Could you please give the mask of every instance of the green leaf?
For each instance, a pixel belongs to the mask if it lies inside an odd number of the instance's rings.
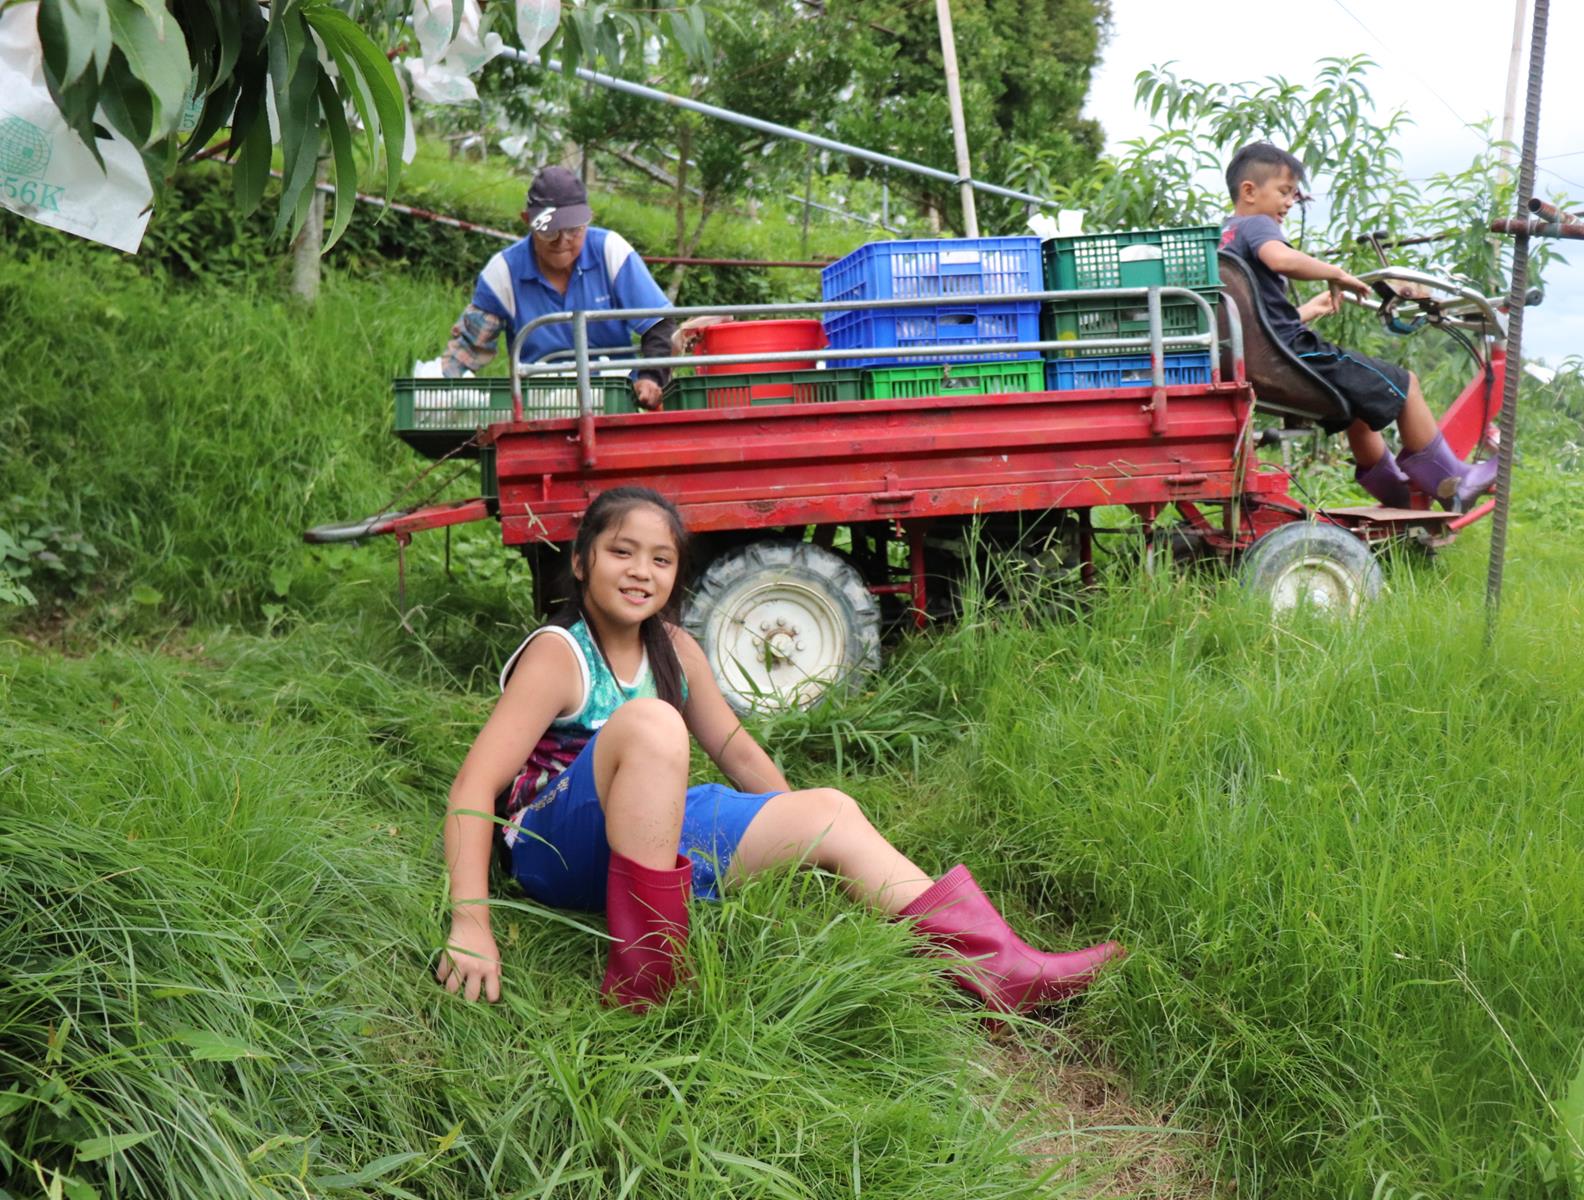
[[[101,72],[108,60],[111,41],[108,13],[103,5],[85,0],[41,0],[37,21],[38,32],[46,63],[59,83],[63,85],[73,83],[93,62]]]
[[[33,1102],[35,1098],[31,1094],[18,1091],[14,1088],[5,1092],[0,1092],[0,1119]]]
[[[320,74],[319,97],[328,128],[335,167],[335,209],[332,227],[320,253],[335,245],[351,220],[356,202],[357,169],[351,133],[347,123],[342,100],[328,76]],[[285,595],[290,582],[287,572],[283,587],[272,572],[271,581],[279,595]]]
[[[132,0],[107,0],[106,6],[111,33],[116,47],[125,58],[132,74],[146,86],[153,118],[151,140],[172,132],[180,118],[192,73],[185,43],[174,18],[161,8],[142,8]]]
[[[385,55],[356,24],[338,10],[321,2],[305,4],[303,15],[331,55],[342,77],[349,81],[357,79],[366,90],[374,111],[370,114],[359,104],[360,115],[371,132],[377,129],[383,140],[386,162],[386,194],[394,191],[400,176],[401,155],[406,129],[405,106],[394,70]]]
[[[274,233],[277,237],[300,225],[318,170],[318,158],[324,133],[316,83],[323,72],[315,47],[299,14],[292,12],[271,23],[268,35],[270,70],[282,151],[283,182]]]
[[[77,1144],[76,1150],[78,1161],[87,1162],[99,1160],[132,1147],[154,1136],[153,1130],[131,1133],[110,1135],[88,1139]]]
[[[1566,1162],[1568,1178],[1574,1195],[1578,1195],[1584,1187],[1584,1059],[1581,1059],[1579,1067],[1556,1106],[1561,1127],[1559,1140],[1562,1159]]]
[[[156,589],[146,584],[138,584],[131,589],[130,597],[134,603],[142,606],[151,607],[162,603],[164,598],[162,593]]]
[[[155,110],[153,97],[135,76],[125,58],[118,49],[112,54],[99,95],[100,108],[108,124],[140,150],[155,141]]]
[[[258,209],[268,180],[271,162],[272,142],[267,118],[262,113],[257,115],[241,146],[237,159],[233,181],[237,205],[243,215],[249,215]]]
[[[356,1173],[319,1176],[312,1181],[318,1190],[362,1187],[408,1164],[425,1156],[418,1152],[403,1152],[382,1157],[373,1161]]]
[[[245,1059],[269,1059],[271,1055],[239,1040],[204,1030],[189,1029],[176,1033],[175,1040],[189,1047],[193,1058],[203,1061],[229,1062]]]

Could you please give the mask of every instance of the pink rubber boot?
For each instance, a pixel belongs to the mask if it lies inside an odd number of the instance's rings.
[[[934,953],[971,960],[953,972],[953,980],[998,1012],[1024,1011],[1070,997],[1088,987],[1105,964],[1126,954],[1120,945],[1112,940],[1082,950],[1056,954],[1037,951],[1019,939],[964,866],[957,865],[899,913],[899,919],[912,919],[917,929],[935,944]]]
[[[612,851],[607,878],[607,928],[616,940],[611,947],[600,994],[608,1001],[642,1012],[665,997],[676,983],[679,960],[685,949],[689,931],[688,906],[691,889],[692,867],[689,858],[678,854],[674,869],[649,868]]]

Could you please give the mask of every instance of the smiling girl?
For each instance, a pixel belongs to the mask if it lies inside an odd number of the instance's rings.
[[[598,495],[581,522],[570,556],[573,600],[553,620],[531,633],[501,670],[501,697],[451,787],[444,837],[453,905],[450,938],[435,975],[451,991],[495,1001],[500,995],[501,968],[486,901],[492,839],[499,835],[513,875],[530,898],[550,906],[605,912],[613,940],[600,993],[609,1001],[641,1010],[664,998],[676,981],[688,934],[688,898],[718,899],[722,884],[788,862],[821,867],[840,877],[851,895],[888,915],[913,921],[928,952],[955,958],[954,979],[997,1011],[1023,1010],[1075,994],[1122,950],[1114,941],[1064,954],[1041,953],[1019,940],[962,865],[934,882],[879,834],[850,796],[833,789],[795,790],[727,706],[699,645],[679,624],[680,579],[685,578],[687,534],[676,508],[652,490],[623,486]],[[716,784],[688,786],[690,734],[739,790]],[[499,795],[503,825],[492,819]]]

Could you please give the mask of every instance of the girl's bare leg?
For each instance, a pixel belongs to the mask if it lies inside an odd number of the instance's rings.
[[[683,817],[689,761],[689,735],[679,711],[659,699],[643,698],[623,703],[599,732],[594,754],[595,783],[606,820],[606,837],[612,851],[646,867],[668,870],[675,866]]]
[[[852,896],[890,914],[898,914],[933,883],[928,874],[905,857],[876,830],[853,799],[837,789],[813,789],[779,794],[767,802],[749,825],[735,853],[728,877],[733,880],[789,861],[818,866],[841,877]]]

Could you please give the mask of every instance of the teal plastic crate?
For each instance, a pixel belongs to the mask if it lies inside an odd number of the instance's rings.
[[[819,403],[864,399],[863,372],[856,368],[785,372],[751,372],[675,377],[665,392],[664,409],[707,409],[748,406]]]
[[[510,380],[506,376],[468,379],[400,378],[394,380],[395,411],[394,428],[398,437],[429,457],[439,457],[461,448],[459,456],[477,457],[477,449],[466,445],[477,431],[491,424],[512,419]],[[575,417],[580,413],[576,379],[560,377],[523,379],[524,419]],[[592,380],[596,410],[608,414],[638,411],[628,377],[597,377]]]
[[[1149,336],[1148,302],[1142,297],[1120,297],[1112,299],[1086,299],[1047,302],[1043,307],[1041,317],[1041,340],[1073,342],[1074,346],[1046,352],[1048,358],[1111,356],[1126,353],[1125,349],[1113,347],[1084,348],[1082,342],[1093,339]],[[1190,299],[1162,299],[1162,333],[1167,337],[1207,333],[1210,329],[1198,305]],[[1216,306],[1217,296],[1206,295],[1213,314]],[[1187,348],[1179,346],[1167,349],[1182,350]]]
[[[876,399],[883,399],[1032,392],[1044,390],[1044,362],[1037,360],[1000,361],[877,368],[866,371],[868,395]]]
[[[1095,288],[1172,286],[1202,289],[1219,287],[1218,250],[1221,231],[1217,225],[1149,230],[1107,232],[1054,238],[1043,243],[1046,291]]]

